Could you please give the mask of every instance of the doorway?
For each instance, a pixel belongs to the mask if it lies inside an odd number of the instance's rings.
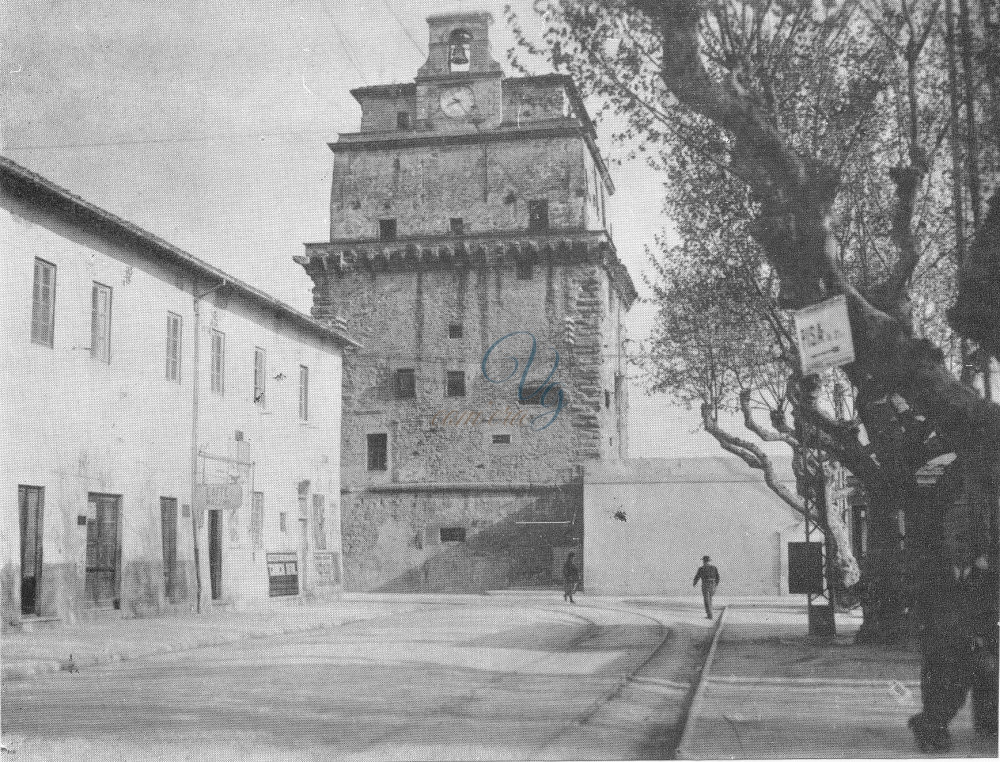
[[[163,566],[164,584],[164,596],[166,601],[173,602],[176,594],[177,525],[177,498],[160,497]]]
[[[119,531],[121,496],[93,493],[88,493],[85,595],[86,602],[98,608],[120,608],[119,587],[120,546]]]
[[[35,615],[39,613],[40,585],[42,570],[42,552],[44,487],[18,485],[18,490],[20,525],[21,613],[28,615]]]
[[[208,510],[208,544],[211,596],[213,600],[219,600],[222,596],[222,511],[218,509]]]

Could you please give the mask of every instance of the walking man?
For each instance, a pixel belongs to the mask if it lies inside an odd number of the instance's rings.
[[[573,597],[579,578],[579,571],[574,563],[575,553],[571,551],[568,555],[563,567],[564,591],[564,601],[567,600],[571,603],[575,603]]]
[[[694,587],[700,580],[702,584],[702,593],[706,614],[706,618],[713,619],[712,606],[712,602],[714,593],[717,586],[720,581],[720,577],[718,569],[710,563],[711,558],[707,555],[703,557],[703,565],[699,567],[694,578],[693,585]]]

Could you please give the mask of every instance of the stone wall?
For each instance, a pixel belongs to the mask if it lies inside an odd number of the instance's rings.
[[[450,235],[450,218],[463,218],[466,234],[528,229],[528,200],[547,199],[551,228],[585,228],[584,210],[593,176],[583,158],[587,148],[579,138],[547,137],[514,141],[492,142],[484,146],[476,142],[440,145],[436,147],[402,145],[384,150],[346,150],[336,153],[331,200],[331,239],[376,240],[379,235],[379,219],[396,218],[398,237]]]

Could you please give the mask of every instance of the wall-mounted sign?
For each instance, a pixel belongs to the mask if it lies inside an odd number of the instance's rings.
[[[847,303],[845,295],[838,295],[819,303],[795,312],[794,319],[803,375],[822,373],[827,370],[853,362],[855,357],[852,335],[848,317]]]
[[[268,570],[269,584],[269,594],[271,596],[299,595],[298,564],[298,556],[296,552],[282,552],[280,553],[268,553],[266,558]]]

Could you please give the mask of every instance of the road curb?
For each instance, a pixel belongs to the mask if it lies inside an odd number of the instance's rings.
[[[289,627],[285,626],[266,631],[240,632],[234,636],[224,635],[199,639],[181,640],[140,650],[74,657],[70,660],[30,659],[3,665],[0,682],[6,683],[63,671],[73,672],[86,668],[130,661],[152,656],[183,652],[236,643],[240,641],[295,634],[317,630],[330,629],[376,618],[379,614],[368,617],[361,617]]]
[[[690,705],[684,723],[684,729],[674,754],[674,759],[690,759],[686,751],[692,729],[698,718],[698,714],[702,704],[706,685],[719,640],[720,640],[727,614],[729,610],[729,604],[723,608],[716,625],[715,632]]]

